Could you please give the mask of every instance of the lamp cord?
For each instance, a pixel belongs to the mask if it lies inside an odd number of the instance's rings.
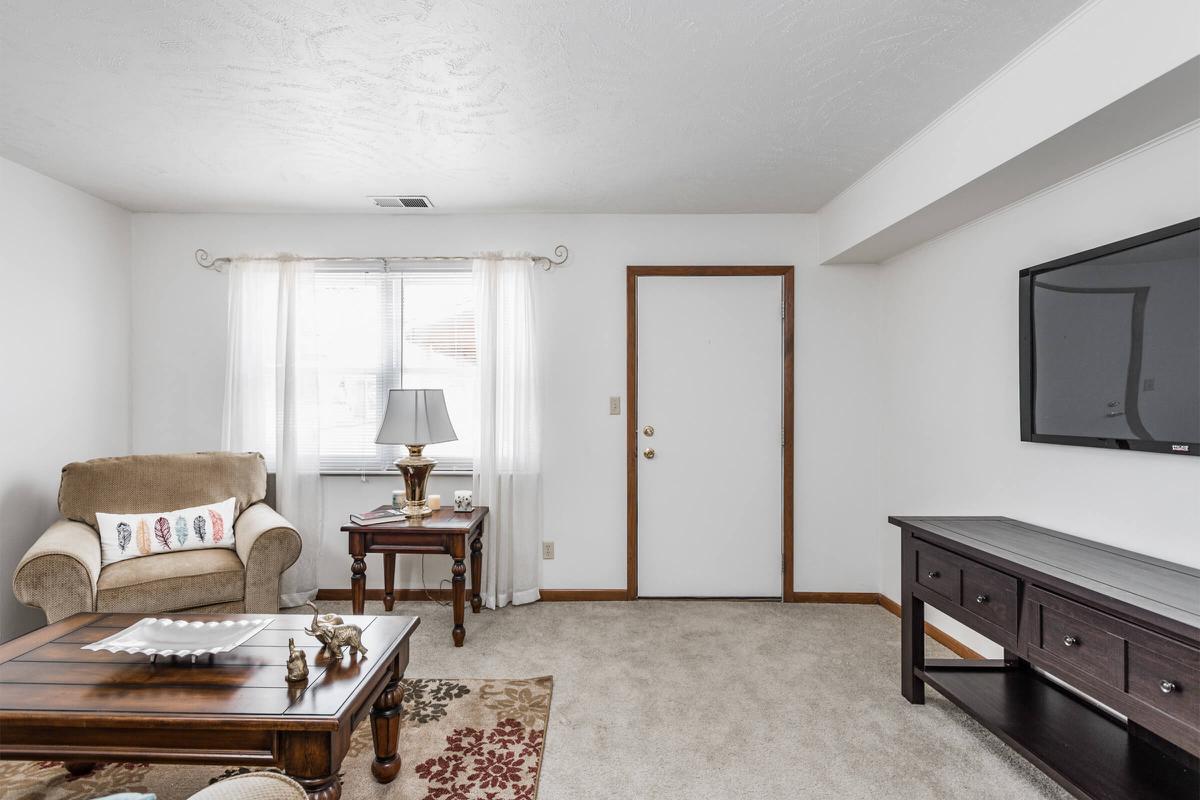
[[[421,566],[421,581],[423,590],[428,600],[440,606],[450,606],[450,601],[440,601],[436,599],[431,595],[426,583],[425,572],[425,556],[423,553],[420,560]],[[442,584],[448,584],[452,582],[448,579],[442,579],[439,583],[439,591],[442,587]]]

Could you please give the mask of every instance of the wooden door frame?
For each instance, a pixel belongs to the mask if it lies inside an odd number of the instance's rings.
[[[627,576],[626,599],[633,600],[638,598],[638,497],[637,474],[638,395],[637,376],[638,355],[637,326],[637,282],[639,277],[776,276],[783,278],[783,351],[782,355],[783,407],[782,521],[781,530],[783,561],[782,598],[784,602],[794,602],[794,310],[795,303],[794,266],[626,266],[627,392],[626,396],[627,504]]]

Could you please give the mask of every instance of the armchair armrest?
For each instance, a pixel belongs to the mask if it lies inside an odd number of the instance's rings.
[[[13,591],[19,601],[26,605],[43,609],[49,624],[77,613],[94,611],[95,605],[96,585],[101,567],[101,550],[99,533],[87,524],[60,519],[52,524],[32,545],[17,566],[13,578]]]
[[[234,522],[235,549],[246,568],[245,609],[247,613],[276,613],[279,609],[279,583],[281,574],[299,558],[302,545],[300,535],[286,519],[262,502],[249,506]]]

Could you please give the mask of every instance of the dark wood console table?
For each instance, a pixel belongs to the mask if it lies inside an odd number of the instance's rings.
[[[1077,797],[1098,800],[1149,800],[1157,798],[1197,800],[1200,791],[1200,571],[1003,517],[888,517],[902,529],[902,695],[913,704],[924,703],[925,685],[935,688]],[[1004,647],[1004,659],[992,661],[927,660],[924,655],[924,608],[927,603]],[[1126,723],[1077,695],[1076,690],[1128,718]],[[1047,673],[1073,688],[1072,692],[1046,677]]]
[[[395,559],[397,554],[447,554],[453,558],[451,582],[453,614],[452,640],[456,647],[463,646],[465,639],[465,557],[470,549],[472,594],[471,605],[472,613],[479,613],[482,606],[481,589],[482,539],[488,507],[476,506],[472,512],[456,512],[446,506],[427,516],[369,526],[345,525],[340,530],[348,534],[348,549],[352,558],[351,571],[352,606],[353,614],[364,614],[365,603],[366,553],[381,553],[384,557],[384,609],[390,612],[394,606]]]

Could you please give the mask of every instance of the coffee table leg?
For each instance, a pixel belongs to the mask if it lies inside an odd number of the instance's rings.
[[[400,666],[398,657],[393,661],[392,675],[381,694],[376,700],[371,711],[371,722],[374,747],[376,757],[371,766],[372,773],[377,782],[386,784],[392,781],[398,774],[402,763],[398,751],[399,725],[404,688],[400,681]]]
[[[465,639],[464,617],[465,599],[465,578],[466,568],[464,562],[465,536],[455,536],[452,540],[452,554],[453,559],[452,574],[452,600],[454,625],[452,631],[452,637],[455,647],[462,647]]]
[[[309,800],[340,800],[342,793],[342,784],[339,774],[343,754],[335,751],[334,736],[328,733],[286,732],[282,735],[281,764],[284,773],[303,787]]]
[[[72,776],[79,777],[90,773],[96,768],[96,762],[72,761],[64,762],[64,767]]]
[[[472,591],[471,602],[472,613],[480,613],[482,607],[481,590],[482,544],[482,533],[473,539],[470,546],[471,576],[471,587]]]
[[[308,800],[340,800],[342,793],[342,787],[341,780],[336,774],[327,778],[315,779],[308,779],[289,774],[287,775],[299,783],[303,787]]]
[[[391,612],[394,607],[395,598],[394,593],[394,583],[396,556],[394,553],[387,553],[383,555],[384,561],[384,593],[383,602],[385,611]]]

